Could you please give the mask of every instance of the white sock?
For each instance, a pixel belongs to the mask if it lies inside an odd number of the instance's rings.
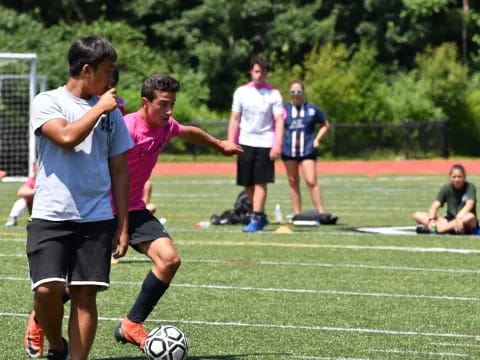
[[[12,207],[9,217],[14,217],[16,218],[23,214],[23,212],[27,209],[27,205],[26,201],[22,198],[21,198],[17,200]]]

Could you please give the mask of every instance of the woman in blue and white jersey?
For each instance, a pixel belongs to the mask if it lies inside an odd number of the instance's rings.
[[[291,102],[284,105],[285,111],[285,125],[281,156],[285,166],[288,178],[293,209],[295,215],[301,213],[301,198],[299,186],[299,173],[302,172],[306,184],[309,190],[313,204],[319,213],[325,212],[320,189],[317,182],[316,169],[316,163],[317,151],[320,141],[327,132],[329,128],[329,123],[323,112],[315,105],[305,101],[305,91],[303,82],[299,80],[295,80],[291,82],[289,91]],[[321,126],[317,134],[315,130],[317,124]]]

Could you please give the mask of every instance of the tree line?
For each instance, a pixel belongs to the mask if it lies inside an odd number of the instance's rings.
[[[0,52],[34,52],[38,55],[39,73],[47,76],[49,88],[62,85],[69,74],[65,53],[75,37],[97,33],[110,40],[118,51],[120,71],[119,93],[126,99],[127,110],[134,111],[139,105],[139,87],[144,78],[154,72],[167,72],[178,78],[182,85],[175,111],[180,121],[227,119],[234,89],[248,80],[248,68],[251,55],[264,54],[271,62],[270,83],[281,90],[286,100],[289,83],[294,78],[304,79],[308,100],[322,107],[332,123],[369,123],[378,122],[396,124],[408,121],[448,119],[450,126],[451,153],[459,155],[480,155],[480,147],[475,144],[480,135],[480,34],[480,3],[464,0],[230,0],[0,0]]]

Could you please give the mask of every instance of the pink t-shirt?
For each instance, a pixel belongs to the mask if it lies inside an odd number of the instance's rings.
[[[166,125],[152,128],[145,122],[138,112],[125,115],[124,118],[127,128],[135,144],[134,147],[127,151],[127,157],[130,180],[130,196],[129,211],[145,209],[146,205],[142,199],[143,191],[145,183],[148,180],[160,154],[168,142],[170,138],[177,136],[181,133],[180,124],[171,116]]]

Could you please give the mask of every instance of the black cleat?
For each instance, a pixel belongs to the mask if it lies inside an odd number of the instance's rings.
[[[431,234],[431,230],[427,227],[421,224],[418,224],[416,227],[416,233],[419,234]]]
[[[68,343],[66,339],[62,338],[64,346],[64,349],[61,351],[57,351],[50,349],[48,349],[47,355],[47,359],[50,360],[65,360],[69,359],[69,347]]]

